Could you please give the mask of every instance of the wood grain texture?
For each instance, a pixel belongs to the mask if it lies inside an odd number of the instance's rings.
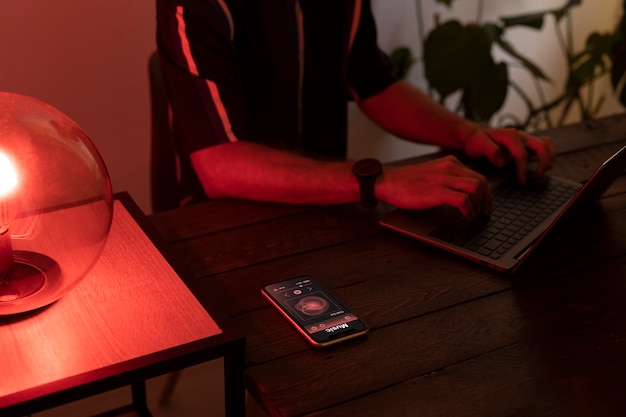
[[[219,334],[221,330],[183,283],[175,272],[134,221],[122,204],[116,201],[112,229],[101,257],[85,278],[62,299],[34,314],[0,319],[0,356],[2,360],[2,376],[0,380],[0,397],[41,385],[88,372]]]
[[[596,279],[594,292],[589,292],[589,274],[585,270],[556,279],[546,286],[536,283],[378,328],[364,339],[329,350],[295,349],[279,358],[248,366],[248,377],[253,381],[261,381],[262,397],[284,415],[305,415],[312,410],[319,410],[352,400],[360,402],[364,393],[373,398],[363,404],[395,404],[399,399],[394,387],[405,382],[437,375],[440,380],[439,412],[445,409],[447,395],[446,384],[469,391],[484,401],[481,390],[494,389],[488,379],[475,378],[473,387],[462,385],[468,381],[455,381],[455,373],[445,372],[450,368],[463,370],[465,362],[499,356],[495,352],[520,344],[546,351],[534,358],[526,358],[525,366],[529,375],[518,375],[520,363],[499,362],[503,358],[491,359],[512,381],[508,381],[511,397],[505,400],[531,405],[534,400],[530,392],[513,390],[517,384],[523,385],[523,379],[531,377],[547,384],[551,392],[545,394],[559,397],[561,382],[558,377],[545,383],[545,379],[556,367],[566,376],[568,371],[579,372],[589,384],[602,384],[605,395],[623,402],[617,379],[601,380],[602,372],[595,368],[592,374],[586,374],[584,368],[597,366],[612,374],[611,363],[620,369],[626,368],[618,351],[625,345],[626,331],[622,326],[626,317],[626,282],[620,278],[626,275],[626,256],[605,264],[596,272],[605,279]],[[402,409],[412,404],[414,411],[421,410],[420,401],[425,401],[420,392],[415,392],[412,398],[403,400],[397,405]],[[361,405],[358,415],[374,415],[381,412],[380,407],[366,413],[367,405]],[[485,415],[497,415],[488,402],[480,408]],[[449,414],[433,412],[425,415],[454,415],[452,407]],[[477,407],[470,396],[463,403]],[[603,357],[605,351],[612,352],[611,357]],[[570,399],[576,392],[569,392]]]
[[[310,210],[314,207],[307,206],[249,202],[243,207],[237,199],[222,199],[213,201],[209,204],[200,204],[183,207],[179,209],[155,213],[151,217],[159,231],[168,241],[173,242],[216,232],[239,227],[239,226],[287,215]]]
[[[218,306],[246,334],[246,383],[250,392],[271,416],[477,416],[622,416],[626,406],[623,378],[626,368],[626,174],[609,188],[601,199],[558,227],[514,276],[491,270],[378,226],[378,211],[363,211],[355,205],[318,208],[290,206],[283,209],[246,202],[212,202],[162,215],[152,217],[160,230],[169,230],[173,248],[194,271],[185,283],[205,306]],[[310,273],[372,327],[366,337],[325,349],[313,349],[259,294],[263,284]],[[572,126],[550,132],[561,153],[555,170],[572,179],[580,179],[597,163],[626,142],[626,116],[615,116],[587,125]]]

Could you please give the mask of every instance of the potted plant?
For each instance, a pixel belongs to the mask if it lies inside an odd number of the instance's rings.
[[[613,31],[606,33],[594,32],[588,35],[584,48],[579,51],[573,51],[571,16],[571,9],[581,4],[582,0],[568,0],[563,6],[555,9],[499,18],[497,22],[474,22],[466,23],[453,19],[438,24],[426,35],[422,35],[424,71],[431,95],[473,120],[487,124],[502,107],[509,91],[515,92],[526,105],[527,113],[524,117],[510,114],[503,116],[500,123],[526,129],[543,123],[547,127],[561,125],[570,111],[577,106],[582,120],[592,119],[600,110],[604,97],[594,97],[593,84],[604,75],[610,73],[613,88],[619,91],[620,102],[626,105],[626,93],[620,88],[626,69],[625,23],[623,19]],[[560,94],[550,100],[544,99],[542,84],[551,81],[551,77],[543,72],[540,67],[522,54],[506,38],[507,30],[521,26],[535,30],[541,30],[548,16],[553,17],[568,72],[565,84]],[[528,71],[539,91],[540,103],[535,103],[509,75],[510,65],[518,65]],[[407,47],[400,47],[392,52],[391,57],[399,76],[404,77],[416,60]],[[500,49],[510,60],[506,62],[497,60],[493,55],[496,48]],[[416,0],[420,30],[423,19],[420,0]],[[455,0],[433,0],[451,8]],[[446,102],[453,96],[458,98],[458,102],[452,105]],[[552,122],[553,110],[558,110],[556,123]],[[478,0],[480,17],[484,0]]]

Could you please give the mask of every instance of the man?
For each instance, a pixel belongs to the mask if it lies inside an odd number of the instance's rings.
[[[206,194],[211,198],[230,197],[290,203],[327,204],[385,201],[402,208],[421,209],[447,204],[456,207],[466,216],[492,210],[492,199],[485,178],[451,156],[420,164],[398,167],[384,166],[380,175],[376,163],[346,161],[347,100],[354,100],[367,116],[392,134],[405,139],[464,151],[472,158],[486,158],[501,168],[509,158],[514,160],[520,182],[524,183],[529,157],[537,157],[537,174],[542,176],[553,163],[555,151],[550,138],[538,138],[514,129],[487,129],[450,112],[408,83],[393,78],[389,61],[377,47],[375,23],[367,0],[157,0],[157,41],[173,114],[175,132],[191,162]]]

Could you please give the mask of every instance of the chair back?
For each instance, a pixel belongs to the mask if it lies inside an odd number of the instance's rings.
[[[183,206],[197,201],[206,200],[194,171],[188,158],[182,155],[179,145],[174,134],[173,121],[161,68],[159,54],[155,51],[149,57],[148,67],[150,86],[151,110],[151,137],[150,174],[151,202],[153,213]]]

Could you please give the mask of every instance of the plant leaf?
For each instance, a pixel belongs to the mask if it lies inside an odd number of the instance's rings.
[[[552,13],[555,17],[557,23],[565,16],[572,7],[580,5],[582,2],[582,0],[569,0],[562,8],[553,10]]]
[[[623,7],[623,14],[615,32],[616,40],[609,54],[612,62],[611,75],[611,81],[614,91],[618,94],[620,103],[626,107],[626,88],[624,88],[625,84],[626,70],[626,2]]]
[[[425,75],[431,87],[435,89],[443,99],[454,92],[464,88],[469,84],[470,80],[478,76],[485,65],[494,64],[491,55],[491,48],[492,42],[483,29],[475,25],[464,27],[455,19],[442,24],[431,31],[424,43],[424,59]]]
[[[598,73],[606,70],[610,60],[612,50],[621,37],[621,35],[614,33],[601,34],[597,32],[593,32],[588,36],[584,50],[572,57],[570,64],[571,74],[573,81],[581,85],[592,81]]]
[[[389,57],[393,67],[394,71],[394,75],[401,79],[405,79],[407,75],[415,61],[412,54],[411,49],[405,46],[401,46],[393,50]]]
[[[620,30],[616,34],[616,39],[609,55],[612,63],[611,74],[611,83],[615,92],[618,94],[619,100],[622,105],[626,106],[626,90],[625,86],[626,70],[626,41],[625,37],[626,25],[626,12],[619,26]]]
[[[453,0],[436,0],[437,3],[443,4],[449,7],[451,7]],[[418,0],[416,1],[421,1],[419,0]]]
[[[524,26],[539,30],[542,28],[544,21],[544,16],[550,12],[538,12],[534,13],[500,18],[505,28],[515,26]]]
[[[545,16],[550,14],[554,15],[557,22],[566,15],[569,10],[573,7],[581,4],[582,0],[569,0],[562,8],[548,10],[541,12],[536,12],[513,16],[500,18],[505,28],[515,26],[524,26],[539,30],[543,25]]]
[[[470,82],[467,92],[469,95],[469,100],[463,101],[470,106],[470,109],[466,109],[467,116],[478,122],[484,123],[488,123],[492,117],[503,105],[507,95],[508,89],[508,69],[505,63],[499,63],[483,67],[481,74]]]
[[[536,78],[550,81],[549,77],[535,64],[531,61],[516,51],[514,47],[507,41],[502,38],[503,29],[494,24],[488,24],[483,25],[486,32],[495,43],[506,52],[521,62],[524,67]]]

